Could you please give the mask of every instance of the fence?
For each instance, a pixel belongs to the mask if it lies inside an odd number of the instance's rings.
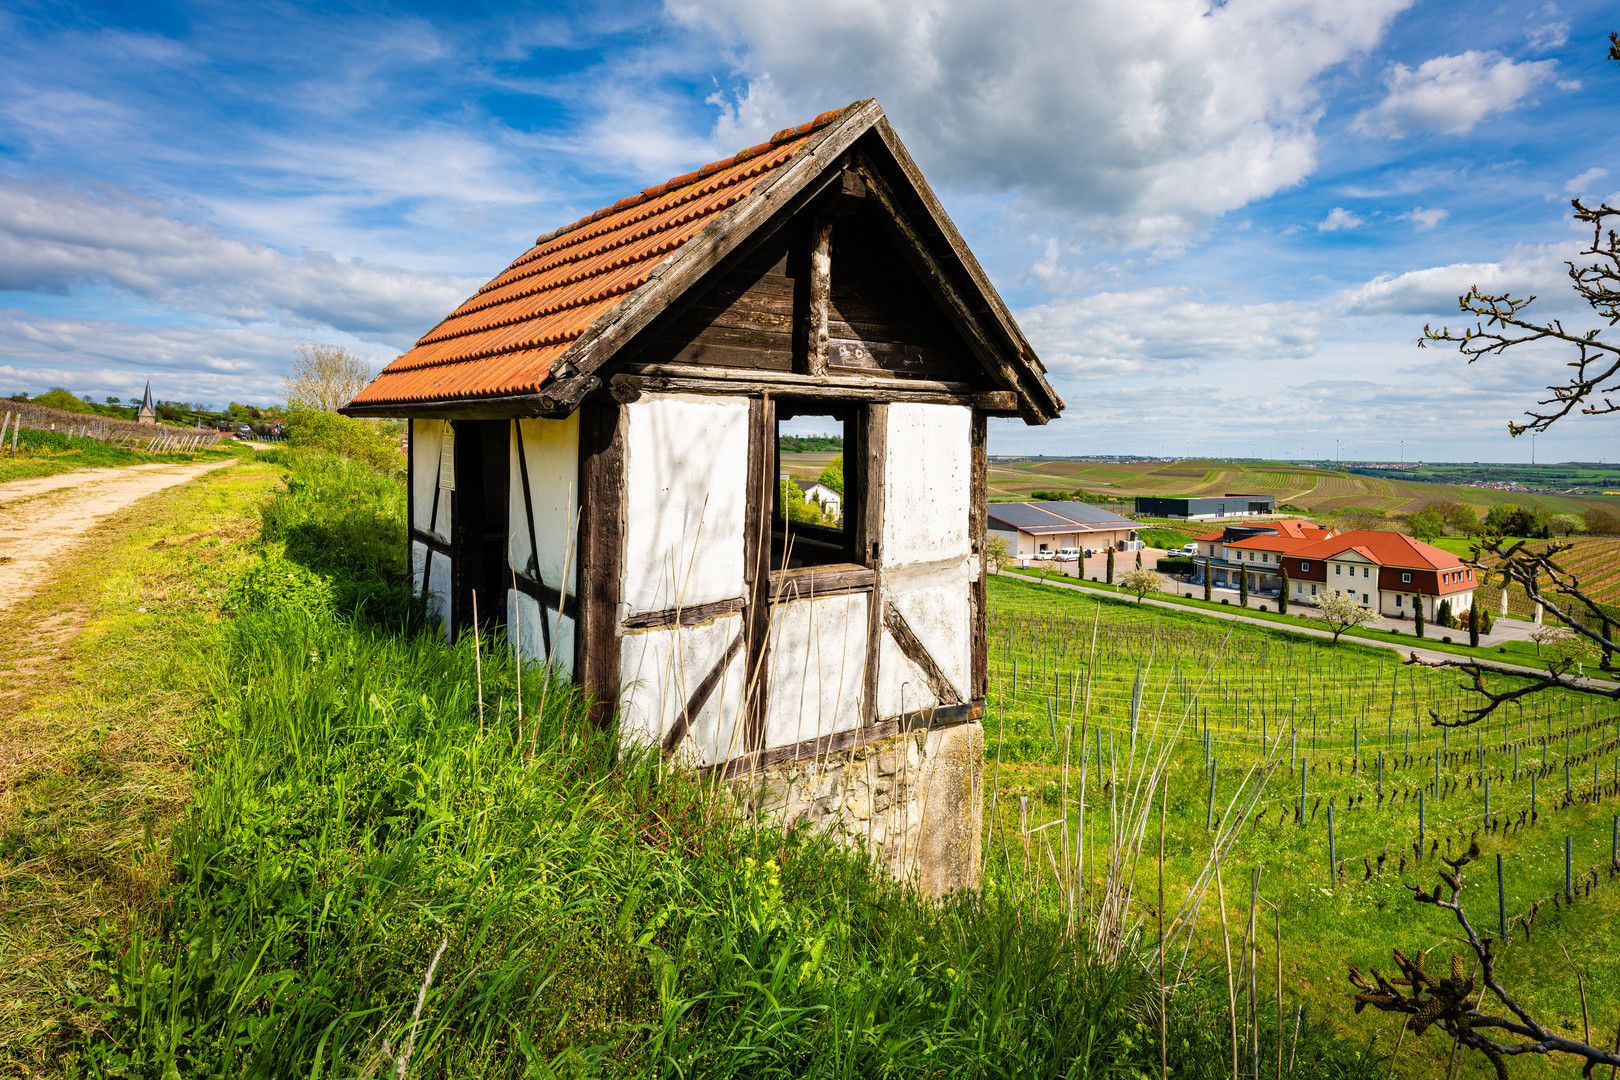
[[[58,432],[73,438],[89,438],[136,452],[155,453],[187,452],[215,446],[221,436],[215,431],[161,424],[148,424],[96,415],[81,414],[24,403],[0,402],[0,448],[13,453],[18,449],[18,432],[22,429]]]

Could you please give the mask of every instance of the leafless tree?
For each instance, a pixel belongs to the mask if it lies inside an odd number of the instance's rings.
[[[333,412],[350,401],[371,381],[372,371],[366,362],[343,347],[317,343],[304,343],[297,347],[291,373],[283,378],[283,396],[289,406],[298,406],[324,412]]]
[[[1452,871],[1440,870],[1441,883],[1430,893],[1420,886],[1409,886],[1417,903],[1434,905],[1452,913],[1476,959],[1476,974],[1465,975],[1462,955],[1451,955],[1448,974],[1438,975],[1425,970],[1426,954],[1420,950],[1412,958],[1396,948],[1392,955],[1402,976],[1388,980],[1375,969],[1369,969],[1370,978],[1351,965],[1349,978],[1355,989],[1355,1012],[1360,1013],[1365,1007],[1407,1015],[1406,1029],[1419,1037],[1433,1025],[1464,1047],[1480,1050],[1492,1063],[1500,1080],[1506,1080],[1506,1059],[1521,1055],[1570,1054],[1585,1061],[1583,1074],[1589,1078],[1597,1065],[1620,1066],[1620,1055],[1562,1035],[1539,1023],[1497,980],[1493,939],[1480,936],[1470,923],[1459,900],[1463,867],[1480,855],[1477,842],[1459,859],[1444,858]],[[1482,1011],[1485,990],[1510,1016],[1498,1016]],[[1510,1037],[1512,1041],[1497,1037],[1497,1033]]]
[[[1462,310],[1476,318],[1473,328],[1425,327],[1419,347],[1432,341],[1454,343],[1469,362],[1530,343],[1559,340],[1575,348],[1571,377],[1548,387],[1550,395],[1525,412],[1527,422],[1508,422],[1511,435],[1544,431],[1576,409],[1587,416],[1620,413],[1620,403],[1608,396],[1620,391],[1620,344],[1600,338],[1604,329],[1566,330],[1561,320],[1535,322],[1524,313],[1536,298],[1484,293],[1476,285],[1458,300]],[[1620,620],[1588,591],[1558,559],[1572,545],[1555,543],[1539,550],[1488,535],[1476,547],[1468,562],[1484,580],[1496,576],[1504,590],[1516,584],[1542,612],[1600,655],[1599,669],[1604,675],[1619,672],[1614,655],[1620,640]],[[1477,661],[1423,661],[1414,656],[1407,662],[1460,669],[1483,700],[1481,707],[1467,710],[1458,721],[1433,720],[1437,725],[1464,726],[1481,721],[1505,703],[1549,689],[1563,689],[1620,701],[1620,685],[1594,684],[1585,677],[1580,658],[1564,655],[1550,663],[1546,674],[1532,674],[1529,681],[1505,690],[1488,687],[1486,674],[1526,677],[1523,671]],[[1566,263],[1573,288],[1600,320],[1612,328],[1620,319],[1620,237],[1613,226],[1620,218],[1620,209],[1604,203],[1590,209],[1578,199],[1572,201],[1575,219],[1592,227],[1591,243],[1580,252],[1592,261]],[[1620,62],[1620,34],[1610,34],[1609,58]]]

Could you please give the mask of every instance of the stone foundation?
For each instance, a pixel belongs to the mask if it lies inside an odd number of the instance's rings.
[[[861,849],[900,878],[914,877],[920,889],[936,896],[959,888],[976,888],[979,882],[983,801],[984,735],[980,723],[963,723],[940,729],[902,733],[843,752],[774,765],[732,782],[748,811],[788,826],[806,823],[855,849]]]

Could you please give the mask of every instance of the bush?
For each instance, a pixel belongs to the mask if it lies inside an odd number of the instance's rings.
[[[1450,635],[1447,635],[1442,638],[1443,643],[1450,644],[1454,641]]]
[[[64,390],[56,389],[33,399],[31,403],[41,407],[82,414],[96,414],[95,408],[89,403],[83,401]]]
[[[1229,599],[1223,597],[1219,602],[1223,605],[1229,604]]]
[[[1257,610],[1264,612],[1268,610],[1267,604],[1262,603],[1258,605]]]
[[[1162,557],[1156,561],[1155,569],[1162,574],[1191,574],[1194,570],[1194,561],[1191,557],[1173,556],[1171,557]]]
[[[403,470],[405,461],[394,440],[369,422],[332,413],[294,407],[288,411],[285,426],[289,442],[295,447],[328,451],[352,460],[363,462],[379,472],[391,473]]]

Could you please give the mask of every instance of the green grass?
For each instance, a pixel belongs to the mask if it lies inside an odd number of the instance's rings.
[[[18,453],[10,453],[11,435],[7,433],[4,453],[0,453],[0,482],[56,475],[84,468],[113,467],[152,463],[186,463],[195,461],[218,460],[239,456],[245,449],[231,440],[194,453],[147,454],[121,448],[94,438],[70,436],[62,432],[38,431],[26,428],[21,430],[18,440]]]
[[[1192,537],[1179,529],[1158,527],[1139,530],[1139,538],[1143,540],[1151,547],[1169,550],[1181,549],[1184,545],[1192,542]]]
[[[92,1076],[357,1075],[468,1076],[1088,1076],[1146,1071],[1158,1055],[1150,979],[1136,959],[1106,964],[1006,886],[941,902],[924,899],[823,837],[745,820],[723,792],[622,746],[586,721],[582,700],[567,685],[515,670],[504,648],[444,645],[425,625],[404,581],[401,483],[349,463],[292,452],[278,457],[286,484],[264,501],[264,475],[216,506],[202,498],[218,484],[177,488],[150,531],[136,531],[103,555],[127,575],[162,566],[136,588],[97,597],[95,648],[65,667],[68,687],[32,707],[57,714],[107,709],[169,750],[156,776],[111,771],[86,754],[75,800],[103,807],[91,821],[40,827],[63,791],[42,775],[25,786],[30,811],[0,815],[8,940],[13,986],[45,986],[10,1007],[4,1071]],[[1171,997],[1169,1058],[1178,1076],[1222,1076],[1221,984],[1200,966]],[[1378,1070],[1364,1043],[1337,1041],[1308,1016],[1297,1049],[1300,1075],[1372,1077]],[[86,880],[134,883],[83,906],[74,885]],[[129,804],[162,786],[161,805]]]
[[[1396,1031],[1388,1017],[1353,1016],[1345,965],[1388,967],[1391,947],[1454,949],[1450,917],[1412,902],[1407,884],[1434,884],[1433,863],[1418,868],[1411,847],[1417,832],[1417,791],[1435,781],[1434,753],[1439,750],[1442,792],[1425,791],[1426,835],[1455,856],[1477,834],[1486,858],[1465,876],[1465,902],[1477,926],[1495,933],[1494,854],[1503,854],[1509,917],[1542,903],[1530,942],[1516,929],[1501,968],[1504,979],[1544,1020],[1581,1035],[1580,1002],[1561,945],[1584,974],[1595,1039],[1620,1021],[1620,954],[1610,947],[1620,888],[1606,873],[1617,795],[1620,719],[1613,704],[1561,693],[1531,696],[1481,728],[1444,734],[1427,722],[1430,709],[1450,720],[1469,702],[1453,675],[1405,666],[1390,652],[1346,640],[1336,648],[1275,629],[1218,623],[1191,612],[1116,603],[1110,598],[996,576],[991,588],[989,753],[1000,759],[998,817],[1008,841],[992,837],[992,873],[1022,880],[1016,795],[1032,797],[1032,826],[1059,820],[1076,837],[1082,791],[1091,815],[1081,850],[1102,849],[1124,793],[1099,788],[1133,752],[1188,720],[1169,752],[1166,888],[1172,912],[1189,892],[1211,844],[1205,825],[1211,779],[1206,754],[1217,759],[1214,806],[1217,821],[1266,745],[1277,745],[1281,763],[1227,861],[1227,906],[1247,907],[1247,871],[1262,866],[1261,895],[1281,908],[1287,1003],[1332,1021],[1348,1037],[1378,1035],[1377,1047],[1387,1054]],[[1576,875],[1597,864],[1600,885],[1571,909],[1555,910],[1549,898],[1562,887],[1564,836],[1573,837]],[[1218,912],[1206,895],[1191,936],[1191,956],[1214,964],[1222,954]],[[1406,1076],[1438,1075],[1450,1048],[1432,1037],[1402,1049]],[[1334,889],[1329,872],[1326,807],[1336,804],[1335,840],[1345,877]],[[1479,770],[1491,775],[1493,816],[1510,823],[1502,832],[1487,829]],[[1519,812],[1529,808],[1532,772],[1538,774],[1538,820],[1515,828]],[[1079,881],[1086,895],[1100,894],[1098,858]],[[1295,823],[1302,766],[1309,762],[1304,822]],[[1513,1064],[1513,1075],[1551,1073],[1545,1062]],[[1564,800],[1564,762],[1570,762],[1574,802]],[[1382,855],[1388,859],[1367,881],[1363,861]],[[1261,977],[1271,977],[1270,922]],[[1480,1060],[1464,1066],[1466,1075],[1491,1075]],[[1379,800],[1378,753],[1386,764]]]
[[[1473,649],[1466,642],[1467,628],[1444,628],[1426,623],[1424,638],[1407,631],[1398,632],[1359,627],[1344,632],[1341,639],[1356,639],[1385,642],[1405,648],[1415,647],[1462,656],[1476,656],[1497,661],[1544,668],[1551,652],[1539,656],[1535,644],[1515,639]],[[1275,624],[1282,628],[1325,629],[1324,624],[1298,604],[1287,615],[1275,611],[1275,598],[1251,598],[1250,607],[1201,599],[1201,586],[1173,583],[1183,591],[1152,594],[1149,598],[1195,611],[1241,616]],[[1044,581],[1061,582],[1134,605],[1137,598],[1119,587],[1077,578],[1038,567],[1008,567],[1005,572]],[[1455,639],[1449,643],[1443,640],[1447,635]],[[1194,593],[1190,598],[1185,594],[1189,589]],[[1261,610],[1261,603],[1269,610]]]

